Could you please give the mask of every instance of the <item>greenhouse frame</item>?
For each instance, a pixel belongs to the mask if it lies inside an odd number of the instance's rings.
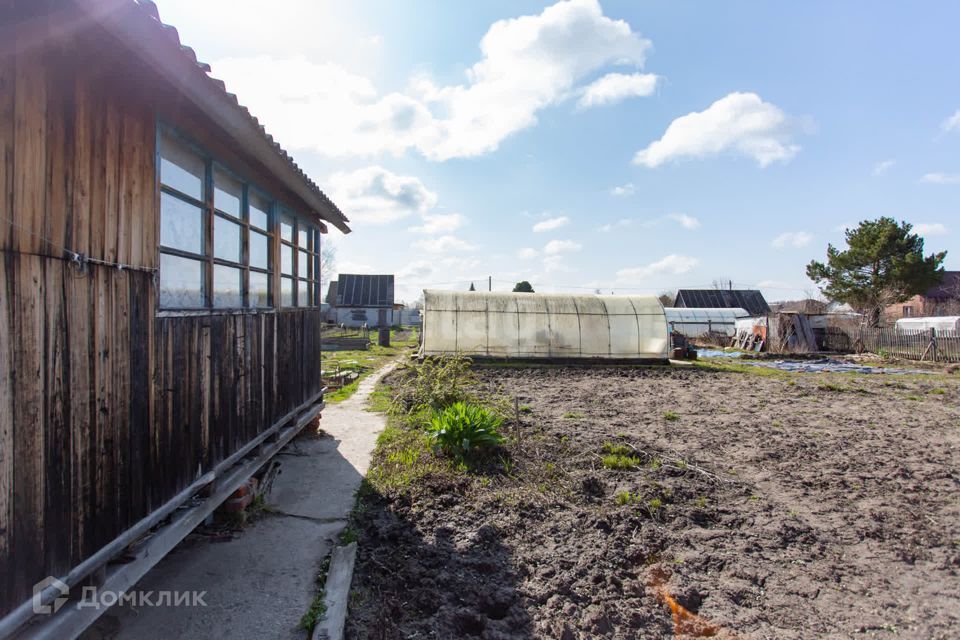
[[[578,360],[627,361],[666,360],[669,356],[669,335],[662,305],[655,296],[618,296],[469,292],[425,290],[421,355],[430,356],[456,354],[495,359]]]

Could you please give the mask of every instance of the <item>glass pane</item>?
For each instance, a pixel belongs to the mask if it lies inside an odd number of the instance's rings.
[[[288,215],[282,213],[280,220],[280,231],[282,240],[293,241],[293,219]]]
[[[293,249],[286,245],[281,245],[281,274],[293,275]]]
[[[267,269],[269,268],[269,240],[267,236],[256,231],[251,230],[249,236],[249,266]]]
[[[310,301],[308,293],[309,284],[306,280],[297,280],[297,305],[301,307],[305,307],[310,305]]]
[[[203,200],[203,188],[205,173],[205,165],[203,159],[183,144],[164,135],[161,139],[161,179],[162,183],[198,200]]]
[[[196,260],[161,253],[160,274],[160,307],[175,308],[191,308],[204,306],[202,287],[203,262]]]
[[[215,216],[214,223],[214,256],[221,259],[237,262],[241,262],[242,258],[241,239],[241,226],[226,219],[219,216]]]
[[[219,169],[216,169],[214,173],[214,200],[216,208],[235,217],[239,218],[241,210],[242,186],[240,182]]]
[[[304,248],[308,248],[308,229],[306,225],[301,222],[298,229],[298,246]]]
[[[268,222],[269,200],[263,197],[251,189],[248,190],[249,212],[249,221],[252,226],[268,231]]]
[[[304,251],[297,251],[298,263],[298,277],[309,277],[307,273],[308,258],[308,254]]]
[[[199,254],[203,254],[203,224],[202,209],[166,193],[161,193],[161,245]]]
[[[291,278],[283,277],[281,279],[281,306],[293,306],[293,281]]]
[[[241,286],[242,272],[240,269],[221,265],[214,265],[213,278],[213,302],[215,307],[238,307],[242,306],[242,290]]]
[[[251,307],[269,307],[269,302],[268,292],[269,286],[269,274],[251,271],[249,275],[248,305]]]

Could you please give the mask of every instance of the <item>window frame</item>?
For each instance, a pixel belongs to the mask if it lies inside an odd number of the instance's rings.
[[[156,129],[156,145],[157,239],[158,265],[163,254],[194,260],[202,264],[200,305],[191,307],[165,306],[161,303],[161,287],[157,281],[157,312],[178,314],[215,313],[220,314],[270,312],[286,308],[320,308],[319,289],[320,225],[284,205],[268,191],[252,180],[246,179],[173,126],[160,122]],[[161,243],[163,193],[201,210],[201,254],[166,246]],[[161,175],[164,139],[168,139],[196,156],[203,164],[202,199],[198,199],[164,183]],[[216,265],[240,270],[240,303],[217,306],[214,275]],[[215,256],[215,227],[218,217],[240,228],[240,249],[239,260]],[[216,207],[216,177],[218,173],[240,184],[239,217]],[[250,241],[252,233],[260,233],[267,238],[267,268],[250,265]],[[251,305],[251,273],[264,274],[267,280],[267,305]],[[267,205],[266,229],[253,224],[250,215],[251,193]],[[285,244],[292,248],[292,274],[284,275],[282,269],[282,248]],[[288,216],[293,222],[292,242],[283,240],[281,234],[281,216]],[[283,304],[282,293],[284,277],[292,283],[292,304]],[[299,274],[299,251],[308,254],[307,275]],[[308,233],[308,247],[299,248],[299,234],[302,228]],[[307,297],[302,300],[299,294],[301,281],[306,283]]]

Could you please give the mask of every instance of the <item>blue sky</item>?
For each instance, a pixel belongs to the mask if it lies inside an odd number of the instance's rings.
[[[639,293],[708,285],[717,280],[762,287],[769,300],[796,298],[816,290],[803,271],[808,260],[823,257],[828,242],[842,243],[844,226],[886,214],[912,223],[924,234],[928,251],[949,250],[946,267],[960,270],[960,83],[954,68],[960,57],[960,3],[812,2],[807,3],[634,1],[496,2],[253,0],[159,0],[160,14],[257,116],[352,220],[353,234],[330,233],[341,272],[397,273],[398,296],[412,302],[424,287],[481,287],[489,274],[500,291],[525,278],[539,290]]]

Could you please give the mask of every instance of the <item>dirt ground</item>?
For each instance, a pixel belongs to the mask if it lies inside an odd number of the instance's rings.
[[[518,418],[504,426],[511,438],[492,463],[464,472],[448,471],[421,456],[408,481],[387,491],[367,491],[358,510],[359,554],[347,631],[350,638],[673,638],[677,616],[684,632],[699,624],[705,635],[748,638],[956,638],[960,633],[960,382],[953,377],[832,374],[745,373],[694,368],[503,368],[478,369],[484,391],[516,400]],[[626,451],[637,464],[627,469],[606,468],[603,456]],[[373,465],[396,465],[402,457],[385,441]]]

